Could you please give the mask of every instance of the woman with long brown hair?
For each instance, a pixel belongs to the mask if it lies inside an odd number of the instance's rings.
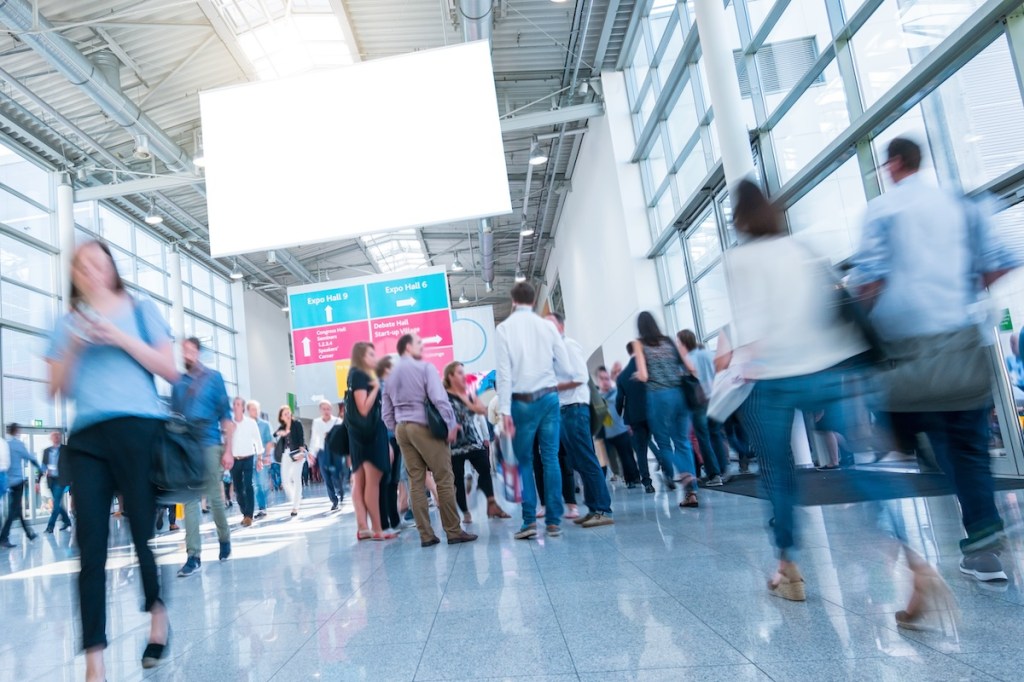
[[[173,383],[179,378],[174,361],[170,329],[153,303],[147,299],[136,300],[126,291],[108,246],[96,240],[79,245],[72,260],[70,310],[58,323],[46,357],[49,367],[49,388],[51,395],[61,393],[75,404],[75,419],[71,426],[66,455],[71,477],[75,483],[76,537],[80,552],[78,588],[87,682],[105,680],[106,616],[106,567],[111,499],[120,491],[138,559],[145,601],[143,608],[151,614],[150,634],[142,659],[143,668],[153,668],[163,658],[169,641],[169,622],[161,595],[156,564],[149,542],[153,537],[156,514],[155,492],[150,482],[152,453],[167,413],[154,385],[154,375]]]
[[[291,409],[288,405],[282,405],[278,413],[279,428],[274,434],[278,441],[278,449],[281,453],[281,459],[280,463],[283,486],[287,496],[292,505],[291,517],[298,516],[302,497],[302,473],[307,454],[303,427],[300,421],[295,420]]]
[[[377,359],[374,344],[366,342],[359,342],[353,345],[348,383],[360,421],[368,421],[365,429],[355,429],[352,423],[354,415],[347,413],[352,468],[353,504],[356,510],[357,540],[371,539],[378,541],[392,539],[397,535],[382,530],[380,501],[381,481],[385,470],[390,472],[391,462],[388,450],[387,429],[381,417],[381,403],[382,399],[380,383],[375,373]],[[365,526],[369,515],[372,531]]]

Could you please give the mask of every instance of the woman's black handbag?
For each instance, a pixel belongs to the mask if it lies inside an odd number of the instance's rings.
[[[288,436],[280,436],[275,444],[273,455],[275,463],[281,463],[285,452],[288,450]]]
[[[428,427],[431,433],[436,439],[447,440],[449,431],[448,427],[438,409],[431,400],[428,398],[424,400],[424,406],[428,423]]]

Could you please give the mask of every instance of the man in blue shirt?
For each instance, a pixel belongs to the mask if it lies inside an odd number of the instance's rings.
[[[200,361],[201,343],[198,338],[191,337],[182,342],[182,351],[186,372],[174,386],[172,394],[172,409],[180,412],[195,427],[206,458],[207,476],[203,491],[215,522],[220,546],[219,559],[224,562],[231,554],[230,535],[221,483],[223,472],[233,467],[232,438],[234,427],[230,402],[221,373],[204,366]],[[200,504],[198,499],[185,504],[186,546],[188,560],[178,573],[179,577],[187,577],[201,570]]]
[[[259,519],[266,517],[267,501],[267,493],[270,488],[270,477],[271,467],[274,463],[272,458],[274,441],[270,424],[260,416],[260,402],[251,399],[246,406],[248,416],[257,422],[262,442],[263,450],[258,456],[256,464],[256,473],[254,480],[256,500],[258,511],[254,518]]]
[[[27,482],[24,475],[24,466],[26,462],[31,464],[42,474],[42,468],[38,461],[27,449],[24,444],[18,437],[20,430],[19,424],[13,423],[8,426],[8,434],[7,443],[10,455],[10,464],[7,471],[8,489],[8,512],[7,517],[0,532],[0,547],[7,548],[17,547],[8,539],[12,524],[16,520],[20,520],[25,534],[29,540],[33,540],[37,537],[24,518],[22,502],[25,487]]]
[[[989,286],[1021,262],[998,242],[990,221],[965,200],[926,183],[918,174],[922,156],[920,147],[910,139],[894,138],[888,145],[885,167],[896,186],[869,204],[859,251],[854,257],[851,281],[873,304],[870,318],[882,340],[895,344],[918,337],[956,333],[982,322],[976,315],[979,288]],[[957,492],[967,537],[960,542],[963,558],[960,571],[981,581],[1007,580],[998,556],[1004,524],[996,507],[988,446],[990,406],[976,409],[936,412],[914,412],[915,422],[926,433],[939,462]]]

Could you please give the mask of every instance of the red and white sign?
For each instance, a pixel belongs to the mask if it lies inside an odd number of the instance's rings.
[[[377,318],[370,321],[372,329],[372,339],[378,356],[397,353],[397,343],[400,337],[409,333],[416,333],[423,339],[425,352],[432,349],[453,346],[451,316],[449,309],[444,309],[427,312],[386,318]]]
[[[292,331],[295,362],[299,365],[332,362],[349,358],[354,344],[360,341],[366,341],[369,336],[368,321],[358,321],[356,322]]]

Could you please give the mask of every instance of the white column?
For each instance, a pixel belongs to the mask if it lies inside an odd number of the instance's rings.
[[[744,121],[742,100],[733,55],[727,43],[727,24],[728,18],[721,0],[695,0],[695,15],[706,71],[710,98],[714,113],[714,123],[719,135],[726,184],[731,185],[745,178],[754,179],[754,166],[749,139],[749,134]]]
[[[180,343],[185,337],[184,309],[180,251],[178,245],[173,245],[168,255],[168,266],[171,278],[169,294],[172,305],[171,320],[172,334],[175,340],[175,357],[179,367],[183,366],[181,356]]]
[[[64,299],[64,304],[68,305],[71,285],[71,263],[75,248],[74,197],[74,192],[69,173],[62,172],[58,174],[56,197],[57,201],[56,209],[58,228],[58,243],[60,251],[60,290]]]

